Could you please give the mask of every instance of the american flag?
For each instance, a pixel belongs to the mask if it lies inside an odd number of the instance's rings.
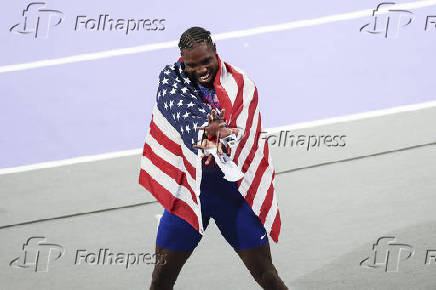
[[[139,182],[147,190],[170,212],[175,214],[185,220],[203,235],[204,231],[201,215],[201,208],[199,199],[202,170],[201,150],[191,147],[201,139],[202,133],[199,127],[207,126],[207,114],[211,112],[211,107],[202,102],[200,91],[194,81],[185,74],[183,61],[179,59],[174,65],[166,66],[160,74],[156,102],[153,110],[149,133],[146,138],[141,163]],[[277,196],[274,189],[275,173],[266,138],[260,138],[262,129],[260,112],[258,106],[258,94],[254,83],[240,70],[224,62],[218,56],[219,68],[214,83],[219,103],[225,110],[225,119],[230,127],[241,128],[242,135],[236,148],[231,151],[231,158],[245,175],[238,181],[238,189],[258,217],[273,240],[277,243],[281,225]]]

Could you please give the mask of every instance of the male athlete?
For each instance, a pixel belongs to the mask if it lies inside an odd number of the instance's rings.
[[[264,289],[287,289],[272,262],[267,232],[277,241],[280,224],[278,209],[274,206],[276,201],[272,182],[275,176],[268,162],[268,150],[253,135],[249,128],[245,131],[244,146],[231,148],[222,139],[231,135],[241,134],[236,128],[250,123],[255,129],[261,125],[254,126],[254,110],[257,105],[257,90],[248,88],[248,79],[241,80],[242,75],[233,70],[233,75],[240,84],[227,82],[224,78],[224,70],[231,74],[232,66],[221,63],[209,31],[199,27],[192,27],[182,34],[178,45],[181,53],[181,58],[175,65],[166,67],[161,73],[157,101],[150,129],[150,135],[146,142],[140,178],[140,183],[154,195],[165,208],[163,215],[159,223],[156,245],[156,256],[164,257],[165,263],[156,263],[152,276],[151,289],[172,289],[183,265],[197,246],[202,236],[197,229],[206,228],[211,216],[227,242],[232,246],[244,263],[257,283]],[[239,166],[245,174],[243,179],[230,182],[216,162],[224,154],[243,161]],[[201,182],[199,200],[191,193],[196,190],[191,186],[196,173],[190,162],[199,151],[205,153],[212,149],[218,154],[201,154]],[[197,221],[189,215],[195,205],[195,201],[201,203],[201,218]],[[243,94],[253,93],[255,97],[245,105]],[[165,180],[169,175],[173,178],[168,186],[178,193],[166,189]],[[248,149],[250,145],[255,149],[259,147],[260,159]],[[260,181],[256,179],[265,172],[266,185],[259,185]],[[167,135],[183,139],[181,145],[170,140]],[[255,190],[264,190],[264,199],[257,199]],[[173,163],[160,159],[159,154],[167,154]],[[258,161],[256,174],[250,171],[252,167]],[[244,120],[242,124],[236,122],[235,117],[239,120]],[[179,91],[182,98],[175,99]],[[193,147],[188,146],[192,138]],[[239,159],[245,154],[247,158]],[[256,208],[257,214],[251,208]]]

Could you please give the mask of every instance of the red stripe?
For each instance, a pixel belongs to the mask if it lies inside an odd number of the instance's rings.
[[[261,116],[259,112],[259,116],[256,131],[256,135],[251,149],[249,153],[246,158],[242,167],[242,171],[245,173],[249,168],[253,159],[254,159],[255,155],[256,152],[259,146],[259,140],[261,129]],[[268,147],[267,141],[265,138],[265,143],[266,143],[264,147]]]
[[[156,123],[152,120],[150,124],[150,133],[157,142],[175,155],[178,156],[182,157],[182,159],[186,169],[193,179],[196,179],[196,168],[188,161],[184,155],[182,150],[181,145],[176,143],[165,135],[159,128]]]
[[[267,169],[269,165],[268,160],[268,147],[266,143],[264,147],[263,157],[256,170],[254,177],[254,179],[250,185],[250,186],[245,197],[245,199],[249,204],[251,206],[253,205],[253,201],[256,194],[262,178],[266,169]]]
[[[198,231],[199,229],[198,218],[194,211],[184,201],[177,198],[172,195],[166,188],[161,185],[155,180],[144,170],[140,169],[139,183],[155,197],[168,211],[175,214],[181,218],[185,220]]]
[[[226,63],[225,64],[228,72],[232,74],[232,76],[236,82],[238,90],[237,95],[233,104],[231,115],[231,120],[229,124],[229,127],[237,127],[237,126],[236,122],[239,115],[242,112],[243,108],[243,100],[244,80],[243,75],[237,71],[230,65]]]
[[[214,84],[215,89],[220,106],[225,109],[225,115],[224,117],[227,122],[230,118],[230,115],[232,111],[232,104],[230,99],[226,91],[222,86],[220,80],[220,79],[222,72],[222,63],[218,55],[216,53],[217,60],[219,65],[217,73],[215,77]]]
[[[147,144],[145,144],[143,152],[143,156],[148,158],[157,168],[166,174],[174,180],[178,184],[185,187],[190,192],[193,201],[198,204],[197,198],[194,192],[189,184],[188,184],[185,172],[182,171],[163,159],[158,155],[154,153],[152,147]]]
[[[273,198],[274,190],[273,181],[275,176],[275,172],[274,170],[272,177],[271,183],[261,207],[259,215],[259,219],[261,220],[262,224],[264,224],[268,212],[271,207]]]
[[[240,154],[248,139],[250,134],[250,130],[252,126],[254,115],[258,102],[257,88],[255,90],[253,98],[250,103],[249,108],[248,118],[246,124],[244,135],[242,139],[240,140],[237,148],[235,153],[233,161],[238,165],[238,159]]]
[[[273,223],[272,226],[272,227],[270,234],[271,238],[272,236],[273,241],[277,243],[278,242],[278,238],[280,233],[281,225],[280,213],[278,209],[277,208],[277,213]]]

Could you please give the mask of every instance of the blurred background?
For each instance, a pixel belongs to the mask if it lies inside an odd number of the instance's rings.
[[[387,15],[379,15],[376,35],[370,26],[360,32],[361,27],[376,20],[371,15],[357,14],[353,17],[352,12],[377,9],[378,1],[338,1],[297,3],[292,1],[250,2],[221,1],[217,6],[194,1],[182,1],[177,4],[137,1],[77,1],[52,1],[42,5],[32,5],[23,17],[23,12],[31,2],[21,1],[3,1],[0,36],[2,41],[0,67],[44,60],[58,61],[68,57],[91,53],[107,54],[125,48],[133,48],[133,53],[80,62],[80,56],[70,63],[0,73],[1,147],[0,166],[4,168],[95,154],[140,148],[143,144],[156,95],[158,75],[163,66],[177,61],[179,53],[176,43],[170,47],[141,52],[142,46],[177,41],[183,31],[192,26],[202,26],[216,34],[237,32],[225,39],[216,41],[218,52],[222,59],[244,70],[255,82],[258,87],[263,126],[268,128],[435,100],[432,78],[436,29],[430,25],[425,32],[426,16],[436,14],[435,8],[431,6],[413,10],[413,21],[409,25],[397,28],[407,22],[409,14],[390,12],[389,38],[385,37]],[[145,30],[142,23],[134,23],[141,19],[164,20],[157,30]],[[280,31],[268,32],[265,27],[286,23],[298,24]],[[109,30],[109,19],[122,20],[118,30]],[[255,28],[261,28],[257,34],[245,36],[243,32]],[[37,18],[41,19],[37,37],[34,27]],[[129,19],[136,20],[128,27],[134,31],[126,32]],[[348,14],[348,19],[342,20],[337,15]],[[25,32],[23,27],[26,17],[28,22]],[[60,12],[45,12],[40,10],[56,10]],[[104,14],[107,23],[103,30]],[[16,23],[20,26],[8,31]],[[61,23],[55,26],[61,16]]]

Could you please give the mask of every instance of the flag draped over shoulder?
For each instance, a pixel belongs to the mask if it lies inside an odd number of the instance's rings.
[[[146,138],[141,163],[139,182],[170,212],[175,214],[185,220],[203,235],[204,231],[202,223],[200,202],[199,198],[202,173],[201,151],[191,146],[201,140],[202,132],[196,128],[207,126],[207,114],[211,112],[210,107],[203,103],[199,89],[185,73],[183,61],[179,61],[173,65],[165,67],[160,74],[156,103],[153,109],[150,131]],[[236,148],[232,150],[230,157],[245,175],[238,182],[238,189],[258,217],[273,240],[277,243],[281,225],[276,192],[274,191],[275,173],[266,138],[261,138],[261,117],[258,106],[258,96],[256,86],[243,72],[221,60],[217,54],[219,68],[214,83],[215,90],[221,107],[225,109],[225,119],[230,127],[239,127],[242,134]]]

